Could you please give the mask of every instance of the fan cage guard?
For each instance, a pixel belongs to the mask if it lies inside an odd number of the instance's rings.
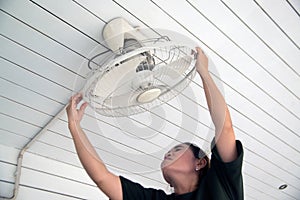
[[[194,77],[196,72],[195,67],[196,58],[195,57],[195,52],[192,48],[173,42],[166,36],[162,36],[162,37],[136,41],[143,46],[134,50],[131,49],[131,46],[127,46],[114,52],[112,51],[98,54],[89,60],[89,68],[92,69],[92,75],[88,79],[84,89],[84,98],[93,108],[97,112],[102,115],[114,117],[119,117],[132,115],[147,111],[155,107],[167,102],[182,92],[190,83]],[[144,103],[128,101],[126,105],[119,106],[112,103],[106,103],[115,97],[116,91],[123,87],[124,83],[118,87],[107,96],[103,97],[94,95],[93,91],[100,79],[108,72],[114,68],[121,66],[119,64],[133,57],[146,53],[146,52],[152,55],[155,63],[153,71],[154,73],[154,81],[163,85],[164,86],[161,94],[157,98],[152,101]],[[164,82],[167,75],[167,71],[172,71],[178,75],[177,79],[171,80],[172,84],[168,82]],[[101,58],[97,64],[97,68],[91,68],[90,63],[95,63],[95,59],[100,56],[102,56],[106,53],[111,54]],[[132,91],[132,95],[128,99],[134,99],[135,92],[142,92],[142,89],[138,88]],[[160,69],[159,73],[155,74],[155,69]],[[128,80],[125,84],[129,84],[133,80]],[[132,45],[138,45],[133,43]]]

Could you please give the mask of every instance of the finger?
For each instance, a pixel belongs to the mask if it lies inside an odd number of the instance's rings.
[[[76,104],[78,105],[81,101],[83,99],[81,93],[80,96],[78,96],[76,100]]]
[[[196,47],[197,54],[198,53],[202,53],[202,49],[200,47]]]
[[[81,106],[79,110],[79,112],[84,113],[85,110],[88,105],[87,101],[86,103],[85,101]]]
[[[80,102],[82,98],[82,94],[78,93],[74,95],[71,97],[71,103],[76,105]]]
[[[75,109],[77,104],[76,103],[75,99],[77,94],[72,96],[71,95],[69,102],[69,104],[67,108],[68,110]]]
[[[82,94],[80,93],[78,93],[74,95],[73,98],[75,100],[82,98]]]

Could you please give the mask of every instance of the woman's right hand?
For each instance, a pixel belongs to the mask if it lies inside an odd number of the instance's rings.
[[[78,93],[77,94],[71,97],[69,103],[69,104],[66,108],[68,118],[68,122],[69,126],[73,124],[75,125],[80,124],[80,120],[81,121],[84,114],[84,112],[88,104],[89,103],[85,102],[81,105],[79,109],[77,109],[77,108],[78,103],[82,100],[82,94]]]

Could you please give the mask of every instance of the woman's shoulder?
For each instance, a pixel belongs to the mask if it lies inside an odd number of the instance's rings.
[[[223,162],[220,156],[216,144],[215,146],[215,141],[213,138],[213,141],[211,143],[212,154],[211,159],[212,163],[210,164],[213,164],[214,160],[215,160],[220,163],[222,163],[226,165],[233,165],[234,163],[238,164],[242,164],[243,156],[243,146],[240,140],[236,140],[236,145],[237,153],[238,155],[236,159],[230,162]]]
[[[150,188],[146,188],[144,187],[140,184],[136,182],[130,180],[122,176],[120,176],[121,183],[122,187],[123,197],[124,200],[141,200],[139,199],[148,200],[156,200],[169,199],[168,195],[162,190],[160,189]]]

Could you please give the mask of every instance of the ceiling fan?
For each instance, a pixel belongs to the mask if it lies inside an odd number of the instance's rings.
[[[170,100],[183,91],[189,84],[195,75],[195,52],[193,49],[196,45],[188,38],[178,33],[165,30],[162,31],[158,30],[134,28],[124,18],[116,18],[107,23],[102,32],[104,43],[110,51],[108,56],[101,58],[101,62],[97,63],[97,67],[92,69],[92,73],[87,80],[83,90],[85,100],[93,107],[95,111],[103,115],[110,116],[126,116],[135,114],[146,111]],[[95,62],[95,58],[103,55],[99,53],[88,62]]]

